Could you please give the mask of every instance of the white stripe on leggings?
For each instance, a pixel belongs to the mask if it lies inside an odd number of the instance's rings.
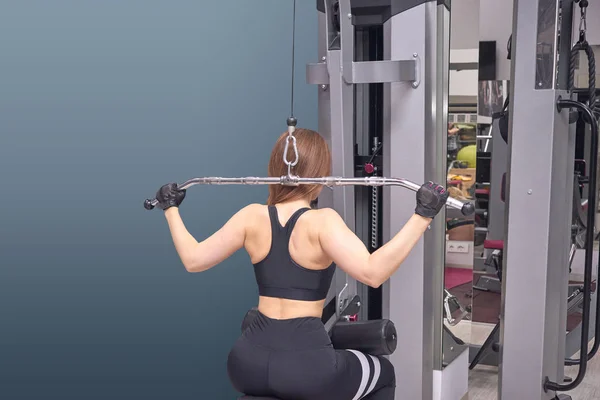
[[[378,359],[371,357],[373,360],[373,364],[375,367],[373,379],[370,386],[366,392],[365,389],[369,382],[369,378],[371,374],[371,368],[369,365],[369,361],[365,355],[359,351],[353,350],[347,350],[355,355],[358,359],[362,368],[362,377],[360,381],[360,385],[356,394],[352,400],[357,400],[361,399],[372,391],[376,384],[378,379],[381,372],[381,365]]]
[[[363,396],[365,396],[371,393],[380,377],[381,371],[381,365],[380,360],[376,357],[369,355],[373,361],[374,367],[374,373],[372,381],[370,386]]]
[[[362,370],[362,376],[360,385],[358,390],[355,396],[352,400],[358,400],[362,398],[364,392],[367,385],[370,374],[370,367],[366,356],[362,353],[355,350],[346,350],[356,355],[359,360],[361,364]]]

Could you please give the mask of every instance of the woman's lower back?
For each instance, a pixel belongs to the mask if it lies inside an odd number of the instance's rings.
[[[282,320],[306,317],[310,317],[321,318],[325,300],[313,301],[302,301],[268,297],[261,296],[259,299],[258,310],[264,315],[272,319]]]

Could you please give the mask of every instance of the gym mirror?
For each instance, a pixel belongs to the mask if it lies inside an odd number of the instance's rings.
[[[476,207],[474,237],[472,299],[470,357],[470,368],[480,365],[497,366],[499,357],[499,320],[501,303],[502,255],[504,240],[504,187],[507,159],[507,144],[499,129],[499,119],[508,95],[508,81],[492,80],[483,80],[478,82],[478,98],[476,158],[476,178],[474,196]]]
[[[447,163],[447,180],[446,184],[451,196],[462,200],[475,201],[477,174],[477,144],[478,140],[477,121],[478,53],[478,9],[464,2],[456,2],[453,6],[451,16],[450,54],[448,98]],[[475,216],[466,217],[447,209],[446,216],[446,233],[443,299],[442,366],[444,367],[466,351],[471,341],[471,299],[473,275],[473,256],[477,243],[475,243]]]

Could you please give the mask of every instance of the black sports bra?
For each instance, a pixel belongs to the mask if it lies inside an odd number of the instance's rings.
[[[289,219],[285,226],[280,226],[276,206],[268,206],[269,215],[272,229],[272,239],[270,251],[264,259],[253,265],[260,296],[307,301],[316,301],[325,299],[327,295],[336,267],[333,263],[324,270],[312,270],[302,267],[293,260],[289,252],[289,242],[292,231],[298,219],[302,214],[311,209],[305,208],[297,210]]]

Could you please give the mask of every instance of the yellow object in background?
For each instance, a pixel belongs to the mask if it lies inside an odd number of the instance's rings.
[[[475,184],[476,168],[453,168],[449,171],[448,178],[448,183],[455,182],[454,184],[455,186],[457,182],[457,188],[461,190],[467,198],[471,186]]]
[[[476,168],[477,149],[476,145],[469,145],[464,147],[459,150],[456,156],[456,160],[467,163],[469,168]]]
[[[471,181],[472,179],[472,177],[471,176],[459,175],[451,175],[448,180],[454,180],[467,181]]]

